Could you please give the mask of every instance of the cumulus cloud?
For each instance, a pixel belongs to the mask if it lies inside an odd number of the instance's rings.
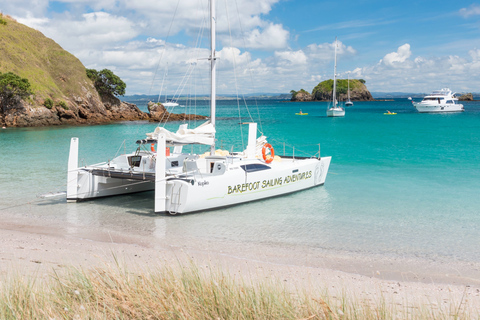
[[[29,16],[34,17],[40,17],[44,16],[48,8],[49,4],[49,0],[38,0],[34,1],[28,0],[18,0],[14,1],[8,0],[0,0],[0,10],[3,14],[7,14],[16,18],[21,17],[25,17]]]
[[[297,50],[299,51],[289,51],[275,52],[275,56],[278,60],[280,65],[281,64],[289,64],[295,66],[301,65],[305,65],[306,64],[308,59],[304,52],[301,50]]]
[[[437,57],[426,57],[418,56],[411,60],[412,55],[409,44],[404,44],[398,48],[396,52],[389,53],[375,65],[357,68],[351,72],[355,77],[366,79],[370,90],[379,91],[429,92],[434,89],[445,87],[449,87],[456,91],[471,90],[471,78],[478,78],[480,75],[480,50],[469,50],[470,59],[456,55],[452,55]]]
[[[471,6],[467,8],[463,8],[459,10],[460,15],[464,17],[465,18],[469,18],[470,16],[479,15],[480,15],[480,5],[476,4],[472,4]]]
[[[266,49],[270,50],[274,49],[285,48],[287,45],[287,41],[289,37],[289,32],[284,29],[282,25],[269,23],[263,30],[257,29],[252,30],[249,35],[246,36],[245,44],[247,48],[262,49]]]
[[[382,62],[386,65],[392,67],[394,67],[409,66],[403,63],[411,56],[410,46],[408,43],[399,47],[397,51],[395,52],[390,53],[384,56],[385,57],[381,60],[381,64]]]
[[[319,61],[328,62],[334,60],[335,46],[335,42],[331,42],[333,43],[313,44],[308,45],[306,51],[310,59],[315,61]],[[348,56],[354,56],[357,52],[353,47],[347,46],[340,41],[337,41],[337,57]]]
[[[67,14],[57,16],[53,19],[41,19],[35,18],[29,15],[25,18],[19,18],[18,21],[41,31],[48,37],[52,38],[64,48],[69,51],[75,54],[86,49],[95,50],[101,50],[110,45],[114,44],[118,44],[136,37],[139,33],[133,22],[124,17],[115,16],[105,12],[92,12],[80,16],[76,21],[74,16]]]

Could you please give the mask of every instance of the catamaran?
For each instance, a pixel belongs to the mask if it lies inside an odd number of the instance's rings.
[[[335,40],[335,45],[334,76],[333,86],[332,97],[332,105],[331,107],[327,109],[327,116],[330,117],[338,117],[345,116],[345,109],[342,107],[338,105],[338,101],[336,97],[336,73],[337,61],[336,57],[337,53],[337,37]]]
[[[291,193],[324,184],[332,157],[320,157],[320,153],[310,157],[276,156],[272,146],[263,135],[257,138],[257,123],[248,123],[248,143],[246,149],[239,152],[216,150],[215,139],[216,86],[215,1],[210,1],[210,24],[211,32],[209,64],[211,81],[210,96],[210,120],[191,130],[183,123],[175,133],[162,127],[158,127],[152,132],[137,141],[138,147],[136,151],[119,156],[110,161],[88,166],[78,167],[78,153],[79,139],[75,137],[71,138],[70,151],[68,163],[67,194],[67,201],[71,202],[143,191],[154,190],[154,212],[171,214],[186,213],[219,208]],[[210,151],[203,154],[185,153],[183,147],[191,144],[210,146]]]

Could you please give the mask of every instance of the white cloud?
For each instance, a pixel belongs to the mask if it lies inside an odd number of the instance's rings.
[[[18,21],[39,30],[48,37],[53,39],[68,51],[76,55],[79,52],[87,49],[94,50],[102,50],[110,46],[115,45],[130,40],[139,34],[135,24],[124,17],[115,16],[105,12],[94,12],[81,15],[78,20],[68,14],[57,15],[52,19],[41,19],[35,18],[29,15],[25,18],[18,18]]]
[[[39,17],[44,16],[47,10],[49,4],[49,0],[38,0],[34,1],[28,0],[0,0],[0,12],[9,15],[13,17],[24,17],[28,16],[35,17]]]
[[[302,65],[306,65],[308,59],[304,52],[301,50],[297,50],[299,51],[289,51],[275,52],[275,56],[278,60],[280,65],[281,64],[287,64],[295,66]]]
[[[470,60],[456,55],[429,58],[420,56],[411,59],[410,44],[406,44],[399,47],[396,52],[389,53],[375,65],[355,69],[352,73],[355,77],[366,79],[369,90],[376,91],[429,92],[434,89],[445,87],[449,87],[456,91],[472,90],[471,85],[471,80],[480,77],[480,50],[475,49],[469,51]]]
[[[465,18],[469,18],[470,16],[479,15],[480,15],[480,5],[474,4],[471,5],[471,6],[467,8],[463,8],[459,10],[460,15],[461,15]]]
[[[384,58],[380,61],[382,62],[386,65],[392,67],[400,67],[405,66],[404,62],[411,56],[410,46],[408,43],[399,47],[397,51],[395,52],[390,53],[384,56]]]
[[[269,23],[263,30],[257,29],[252,30],[249,35],[246,36],[245,44],[247,48],[262,49],[266,49],[270,50],[284,48],[287,46],[287,41],[289,37],[289,32],[284,29],[282,25]]]
[[[334,57],[335,49],[335,41],[331,43],[315,44],[308,45],[306,51],[309,57],[312,62],[316,61],[319,62],[328,62],[333,61]],[[353,56],[357,54],[357,52],[352,46],[347,46],[340,41],[337,41],[337,58],[344,56]]]

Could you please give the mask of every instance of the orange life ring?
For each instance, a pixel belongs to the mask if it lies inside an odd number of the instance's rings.
[[[264,160],[267,164],[272,162],[274,158],[274,150],[270,143],[265,143],[262,149],[262,155]],[[270,155],[268,158],[266,154],[267,148],[270,150]]]
[[[155,148],[155,144],[153,142],[151,145],[151,150],[152,152],[156,152]]]

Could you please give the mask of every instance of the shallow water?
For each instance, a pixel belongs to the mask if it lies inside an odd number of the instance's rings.
[[[80,137],[80,163],[91,164],[111,159],[118,153],[131,152],[135,147],[135,141],[154,129],[156,124],[144,122],[134,122],[95,126],[8,129],[0,131],[0,214],[4,220],[27,224],[29,220],[45,226],[53,226],[58,234],[88,238],[107,234],[122,241],[162,243],[208,250],[223,250],[226,243],[239,250],[261,252],[265,248],[274,248],[290,262],[299,256],[320,252],[343,256],[382,259],[417,259],[439,264],[452,262],[479,267],[480,251],[476,246],[480,241],[480,169],[480,102],[466,102],[464,113],[446,114],[418,114],[408,100],[379,102],[359,102],[347,109],[345,118],[326,118],[327,103],[258,102],[258,111],[253,108],[252,115],[260,114],[262,122],[260,127],[278,154],[313,155],[321,148],[321,156],[333,156],[325,186],[289,195],[228,208],[172,217],[153,214],[153,192],[67,204],[64,198],[45,200],[37,198],[37,194],[66,190],[66,172],[70,137]],[[239,108],[232,102],[219,101],[217,117],[218,145],[226,149],[244,150],[245,144],[239,143],[239,138],[246,138],[248,128],[238,124],[248,120],[241,109],[242,120],[238,120]],[[179,110],[208,114],[206,106],[197,106],[196,110]],[[168,123],[167,128],[175,130],[179,123]],[[309,115],[295,117],[300,108]],[[387,109],[398,115],[384,115]]]

